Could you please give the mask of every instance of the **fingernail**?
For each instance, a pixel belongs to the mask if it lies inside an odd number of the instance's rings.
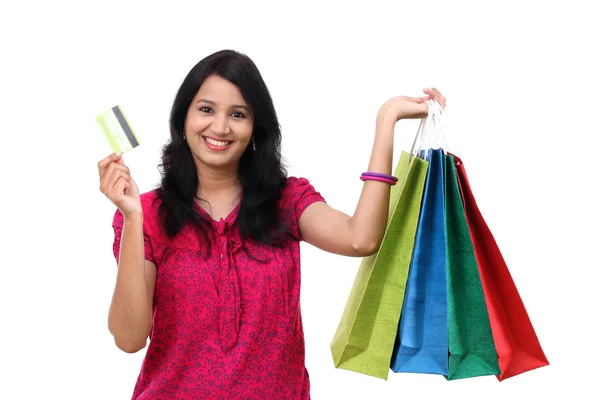
[[[115,156],[119,157],[120,156],[122,155],[122,152],[118,152],[114,154],[116,155]]]

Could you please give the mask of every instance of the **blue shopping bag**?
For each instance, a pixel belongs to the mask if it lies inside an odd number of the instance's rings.
[[[448,317],[447,294],[445,221],[444,210],[444,166],[441,149],[430,149],[427,153],[419,152],[430,164],[427,176],[415,241],[395,345],[391,362],[391,371],[448,375]]]

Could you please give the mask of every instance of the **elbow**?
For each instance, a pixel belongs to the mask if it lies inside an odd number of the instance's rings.
[[[351,251],[355,257],[367,257],[376,254],[379,250],[382,243],[385,232],[384,228],[378,232],[378,230],[367,227],[362,227],[352,226],[351,222],[349,231],[351,240]]]
[[[115,338],[115,343],[118,348],[122,351],[126,353],[133,354],[138,352],[146,347],[146,341],[118,340],[120,339]]]
[[[109,324],[109,331],[113,337],[115,345],[123,352],[131,354],[136,353],[146,347],[146,339],[148,335],[144,336],[143,338],[136,335],[136,337],[132,337],[131,335],[126,335],[116,332]]]
[[[131,354],[136,353],[146,347],[148,337],[150,336],[151,326],[148,327],[142,330],[131,327],[125,327],[117,325],[115,320],[112,315],[109,314],[108,329],[114,340],[115,345],[123,352]]]
[[[376,254],[380,247],[381,243],[380,241],[368,241],[364,241],[358,242],[353,243],[352,248],[353,252],[356,257],[367,257]]]

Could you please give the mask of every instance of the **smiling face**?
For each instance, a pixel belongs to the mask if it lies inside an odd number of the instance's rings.
[[[194,157],[197,166],[222,169],[237,168],[241,157],[248,146],[252,137],[254,120],[248,106],[239,90],[235,85],[219,76],[213,75],[206,78],[189,107],[185,123],[186,140]]]

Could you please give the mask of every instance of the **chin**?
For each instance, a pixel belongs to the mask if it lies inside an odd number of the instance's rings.
[[[203,151],[196,154],[195,157],[197,159],[202,163],[208,166],[212,167],[221,168],[233,165],[237,165],[239,162],[239,157],[235,157],[231,155],[225,154],[216,154],[208,152]]]

